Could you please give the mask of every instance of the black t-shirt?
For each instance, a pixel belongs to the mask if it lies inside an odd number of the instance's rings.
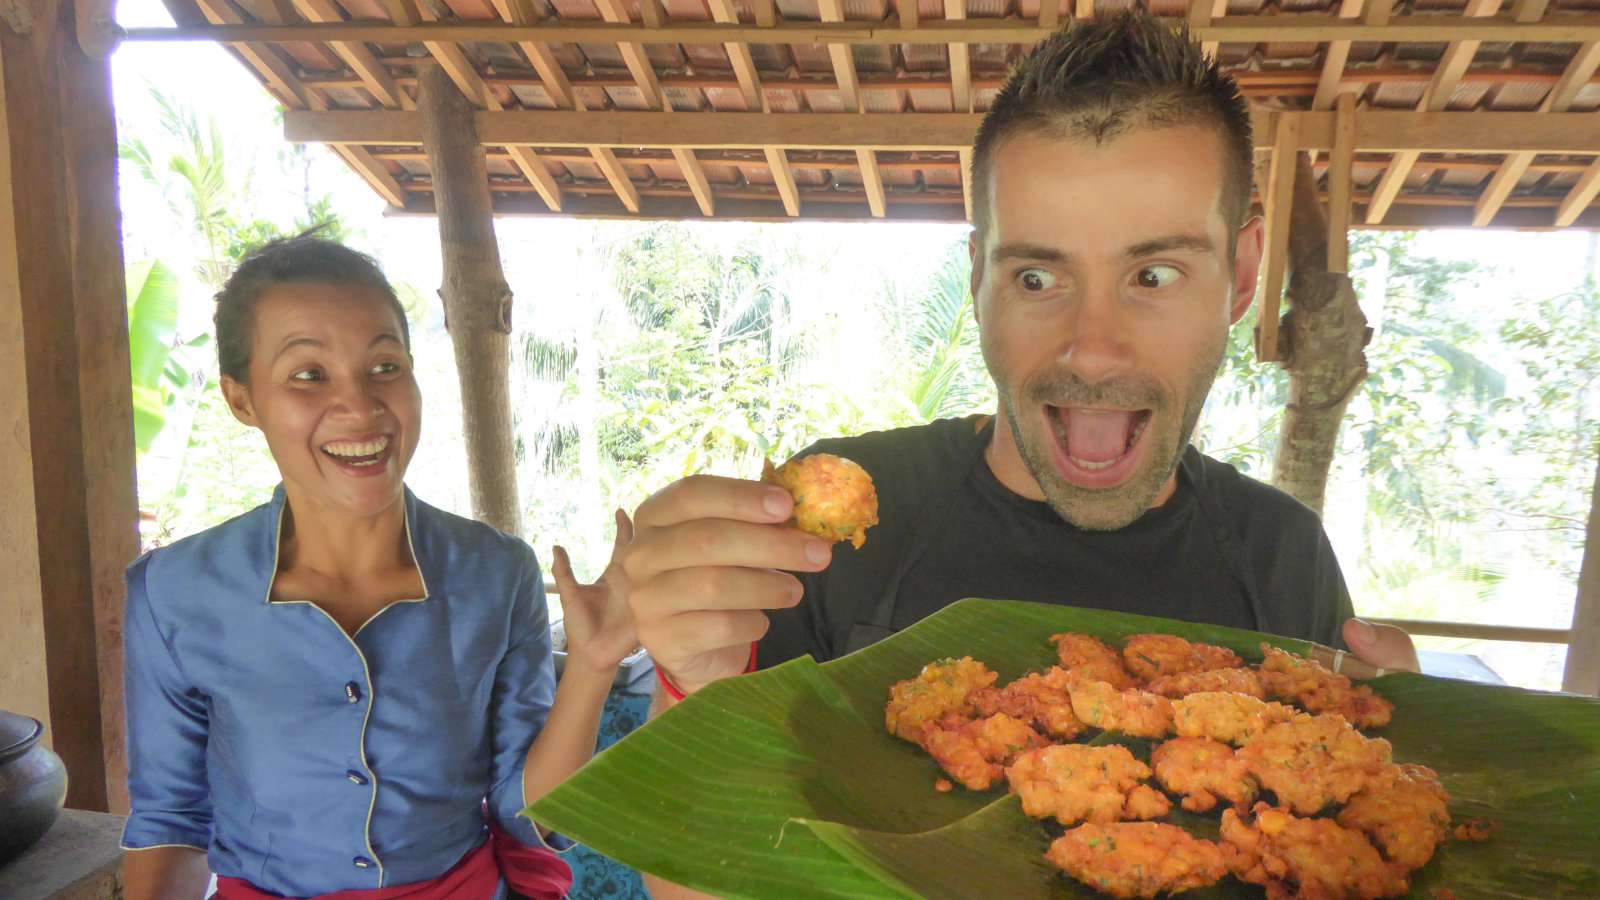
[[[819,442],[802,453],[829,452],[857,461],[872,475],[878,492],[880,524],[870,529],[863,549],[839,543],[827,571],[802,576],[806,597],[796,608],[771,612],[772,626],[758,648],[762,668],[808,653],[821,662],[843,655],[906,627],[961,598],[981,597],[1067,604],[1251,629],[1343,647],[1339,626],[1354,613],[1346,587],[1318,515],[1289,496],[1189,447],[1180,462],[1175,495],[1125,528],[1112,532],[1083,531],[1060,518],[1047,503],[1023,498],[999,483],[983,457],[993,423],[970,418]]]

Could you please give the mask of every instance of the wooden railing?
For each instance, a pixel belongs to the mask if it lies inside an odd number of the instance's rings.
[[[1413,635],[1435,636],[1479,640],[1558,644],[1567,645],[1571,640],[1571,630],[1567,628],[1544,628],[1396,618],[1380,618],[1366,617],[1366,621],[1398,627]],[[555,596],[561,592],[555,583],[547,581],[545,585],[545,594]]]

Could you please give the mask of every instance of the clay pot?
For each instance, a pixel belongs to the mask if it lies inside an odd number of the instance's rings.
[[[41,743],[44,729],[40,722],[31,718],[0,710],[0,867],[14,859],[39,840],[50,828],[63,805],[67,789],[67,773],[60,758]]]

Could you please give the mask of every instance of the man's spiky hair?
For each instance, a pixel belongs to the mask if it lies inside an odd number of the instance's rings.
[[[972,161],[973,223],[980,237],[988,229],[990,174],[996,150],[1005,139],[1023,132],[1100,143],[1135,129],[1193,125],[1216,129],[1223,142],[1224,164],[1222,211],[1233,231],[1244,224],[1250,208],[1252,173],[1252,137],[1248,107],[1235,82],[1208,59],[1183,25],[1176,29],[1141,10],[1130,10],[1091,22],[1075,24],[1040,43],[1017,64],[1004,83],[977,133]]]

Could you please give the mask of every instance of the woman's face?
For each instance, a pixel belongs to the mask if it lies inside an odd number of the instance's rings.
[[[319,511],[361,517],[384,511],[401,496],[403,477],[420,435],[421,398],[396,312],[386,297],[369,287],[320,283],[294,283],[271,286],[259,297],[255,308],[248,385],[223,376],[223,390],[237,419],[262,431],[292,499]]]

